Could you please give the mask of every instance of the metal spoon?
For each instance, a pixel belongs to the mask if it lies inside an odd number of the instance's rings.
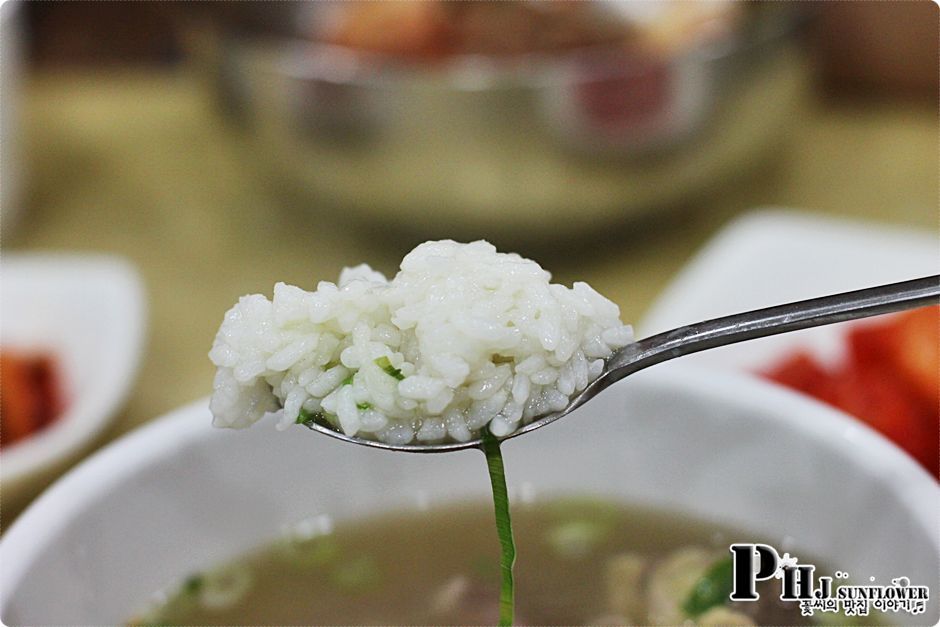
[[[637,341],[615,352],[609,357],[601,374],[572,399],[564,410],[539,417],[503,438],[508,439],[527,433],[558,420],[584,404],[612,384],[642,369],[684,355],[752,339],[808,328],[936,304],[940,301],[940,274],[917,279],[801,301],[732,315],[684,326]],[[349,436],[326,425],[314,423],[308,426],[313,430],[347,442],[388,450],[424,453],[440,453],[482,447],[482,439],[451,443],[393,445],[356,436]]]

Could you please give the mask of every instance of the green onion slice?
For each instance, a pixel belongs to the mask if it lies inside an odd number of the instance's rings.
[[[375,363],[388,374],[398,380],[402,380],[405,378],[401,371],[393,366],[387,356],[385,356],[375,359]]]
[[[514,590],[513,569],[515,558],[515,548],[512,530],[507,489],[499,440],[484,427],[483,442],[483,450],[486,457],[493,495],[497,531],[501,548],[500,570],[501,574],[501,585],[499,607],[499,627],[512,626],[514,613]]]
[[[691,618],[697,617],[713,607],[721,605],[728,599],[733,587],[733,562],[731,556],[716,562],[701,576],[692,589],[682,606],[683,611]]]

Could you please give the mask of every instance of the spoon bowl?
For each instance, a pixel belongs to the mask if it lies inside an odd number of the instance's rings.
[[[603,371],[579,393],[573,396],[565,409],[541,416],[499,439],[504,440],[528,433],[562,418],[589,401],[612,384],[640,370],[677,357],[730,344],[777,334],[937,304],[940,300],[940,274],[926,277],[810,299],[731,315],[684,326],[639,340],[613,353],[606,361]],[[312,422],[307,425],[310,429],[347,442],[386,450],[419,453],[442,453],[483,447],[482,437],[462,442],[407,444],[391,444],[344,433],[327,424]]]

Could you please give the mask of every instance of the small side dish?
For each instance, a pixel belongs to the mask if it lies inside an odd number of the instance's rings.
[[[29,353],[5,349],[0,354],[0,434],[0,446],[9,446],[45,428],[61,415],[64,405],[63,392],[56,362],[51,355],[43,353]]]
[[[940,307],[930,307],[899,314],[885,321],[859,324],[846,334],[846,356],[838,364],[826,365],[807,351],[793,353],[764,371],[767,378],[814,397],[859,418],[908,452],[936,478],[940,473],[940,426],[937,409],[940,403]]]
[[[0,310],[2,419],[3,462],[0,467],[4,509],[14,511],[87,449],[115,415],[130,392],[143,350],[147,309],[143,283],[135,268],[123,258],[108,255],[5,252],[2,259],[2,296]],[[40,357],[40,362],[10,361],[14,358]]]

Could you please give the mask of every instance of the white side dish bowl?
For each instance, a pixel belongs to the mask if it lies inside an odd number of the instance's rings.
[[[654,303],[638,327],[639,338],[695,322],[753,309],[937,274],[940,240],[936,233],[855,220],[841,219],[797,210],[763,209],[743,215],[724,228],[690,261]],[[722,347],[686,357],[682,361],[710,367],[750,370],[765,368],[798,349],[807,351],[827,362],[843,356],[846,329],[863,321],[818,327]]]
[[[913,460],[862,424],[824,406],[750,377],[678,367],[645,371],[617,385],[574,414],[542,431],[507,443],[504,448],[511,498],[517,504],[564,494],[593,494],[621,502],[668,509],[677,515],[726,524],[750,534],[733,541],[765,540],[806,560],[819,558],[821,568],[842,569],[860,581],[908,576],[912,584],[932,586],[928,611],[909,622],[933,624],[938,619],[937,586],[940,557],[940,487]],[[0,540],[0,617],[5,624],[116,624],[146,606],[152,594],[190,572],[235,556],[275,538],[284,527],[319,514],[342,519],[490,496],[483,455],[473,451],[436,455],[387,453],[346,444],[297,428],[281,432],[262,424],[241,432],[212,429],[206,400],[200,400],[117,441],[80,465],[39,498]]]
[[[104,429],[124,402],[134,381],[142,353],[146,323],[146,301],[141,280],[137,272],[128,262],[114,256],[65,254],[17,254],[5,253],[0,264],[0,349],[45,353],[53,358],[60,376],[65,407],[63,413],[46,428],[16,443],[4,445],[0,467],[3,503],[12,503],[28,497],[82,452]]]

